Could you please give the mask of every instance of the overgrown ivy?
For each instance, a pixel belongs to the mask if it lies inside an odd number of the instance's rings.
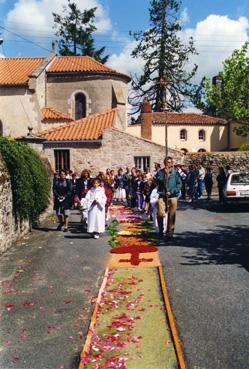
[[[49,203],[51,183],[46,169],[38,154],[29,146],[27,144],[11,140],[5,137],[0,137],[0,152],[5,162],[9,172],[11,180],[11,185],[13,196],[13,208],[15,213],[21,220],[28,219],[30,223],[34,223],[38,220],[39,216],[47,207]]]

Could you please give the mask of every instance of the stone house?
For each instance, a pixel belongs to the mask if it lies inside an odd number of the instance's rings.
[[[2,133],[28,142],[44,157],[48,158],[53,169],[57,170],[64,168],[79,172],[85,168],[91,169],[94,173],[109,167],[117,169],[121,166],[136,166],[142,169],[149,168],[153,169],[153,162],[162,162],[165,155],[165,147],[146,139],[135,137],[126,132],[127,122],[127,88],[130,78],[104,65],[89,57],[77,56],[57,56],[52,52],[47,58],[10,58],[0,59],[0,119],[2,123]],[[182,159],[182,153],[176,150],[170,150],[170,154],[178,160]]]
[[[167,134],[167,142],[169,147],[174,149],[183,151],[184,153],[191,152],[211,152],[237,150],[240,145],[249,141],[249,136],[242,137],[235,134],[234,127],[238,126],[239,123],[229,122],[224,119],[206,115],[194,113],[158,112],[152,112],[149,104],[146,100],[137,123],[128,126],[126,131],[138,137],[143,137],[161,145],[165,145],[165,138]]]
[[[100,113],[115,108],[117,109],[117,127],[124,130],[127,122],[127,86],[130,79],[127,75],[121,74],[89,57],[85,56],[57,56],[53,52],[46,58],[0,58],[0,111],[1,131],[3,135],[15,137],[26,135],[29,127],[33,128],[33,132],[37,132],[49,126],[83,118],[93,114]]]
[[[162,162],[165,155],[165,147],[143,138],[139,138],[132,135],[117,128],[116,122],[118,113],[117,108],[98,114],[94,114],[82,119],[39,132],[37,136],[27,136],[25,140],[35,145],[41,156],[48,158],[53,168],[57,170],[64,168],[69,168],[75,172],[80,172],[83,168],[87,168],[94,174],[104,170],[108,167],[117,170],[120,166],[125,167],[130,167],[135,166],[144,170],[148,167],[152,170],[154,162]],[[183,156],[181,152],[169,149],[169,154],[174,157],[177,161],[182,161]]]

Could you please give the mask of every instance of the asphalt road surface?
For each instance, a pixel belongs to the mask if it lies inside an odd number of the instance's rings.
[[[164,266],[171,302],[184,350],[188,369],[249,369],[249,363],[249,212],[249,208],[239,206],[225,209],[216,202],[207,203],[204,199],[192,207],[180,201],[177,216],[176,234],[174,240],[167,243],[160,242],[160,259]]]
[[[49,222],[33,232],[0,257],[0,369],[78,369],[79,355],[83,345],[92,311],[92,299],[97,293],[102,280],[109,249],[106,236],[96,240],[91,239],[80,227],[78,215],[73,215],[69,233],[55,231],[56,224]],[[192,207],[183,202],[178,205],[176,234],[173,241],[159,243],[160,258],[165,268],[165,272],[170,298],[183,347],[188,369],[249,369],[249,363],[249,216],[248,208],[225,210],[213,201],[209,204],[203,200]]]
[[[85,339],[87,330],[93,307],[91,300],[97,295],[103,276],[108,255],[107,236],[94,240],[84,233],[79,223],[79,215],[72,215],[69,233],[56,231],[57,224],[51,222],[32,232],[26,239],[1,256],[0,261],[0,273],[1,289],[0,302],[1,307],[0,326],[0,369],[78,369],[79,358]]]

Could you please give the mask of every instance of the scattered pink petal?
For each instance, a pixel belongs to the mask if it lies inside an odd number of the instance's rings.
[[[72,300],[68,299],[69,300],[64,300],[65,305],[66,304],[68,304],[72,303]]]
[[[82,332],[78,332],[79,337],[82,341],[84,337],[84,336]]]
[[[34,304],[34,303],[27,301],[26,300],[23,304],[23,307],[28,308],[28,307],[32,307]]]
[[[10,311],[14,308],[14,304],[5,304],[5,306],[6,310]]]
[[[115,329],[118,331],[125,331],[125,328],[123,327],[119,327]]]

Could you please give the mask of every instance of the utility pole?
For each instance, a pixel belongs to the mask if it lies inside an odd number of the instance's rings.
[[[164,77],[160,79],[160,82],[163,87],[163,109],[162,109],[164,113],[165,119],[165,157],[169,156],[168,155],[168,121],[167,123],[168,113],[167,115],[169,108],[168,110],[167,97],[167,88],[168,80]]]

